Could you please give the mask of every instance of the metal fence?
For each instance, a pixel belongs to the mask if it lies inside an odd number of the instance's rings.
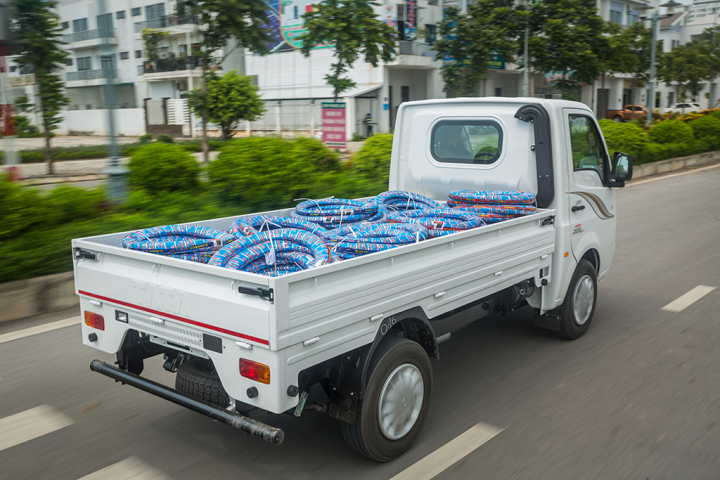
[[[399,54],[402,55],[429,56],[433,56],[432,45],[425,43],[418,42],[400,41],[399,44]]]
[[[110,78],[115,78],[119,75],[117,69],[101,69],[97,70],[89,70],[74,72],[67,72],[67,81],[90,80],[95,79],[99,79],[106,78],[110,73]]]
[[[165,28],[181,25],[195,25],[199,23],[197,17],[191,16],[167,15],[162,17],[155,19],[138,22],[135,23],[135,33],[140,33],[143,29],[150,28],[150,29]]]
[[[201,58],[194,56],[189,56],[187,57],[169,58],[161,59],[154,61],[147,61],[138,66],[138,74],[141,75],[148,73],[164,72],[185,70],[197,68],[201,66]]]
[[[105,38],[111,38],[116,36],[114,28],[101,28],[103,29],[90,30],[78,32],[67,34],[63,36],[63,42],[70,43],[77,42],[94,39]]]

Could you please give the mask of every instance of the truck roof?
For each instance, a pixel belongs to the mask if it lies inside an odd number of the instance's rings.
[[[400,107],[412,107],[426,105],[451,104],[456,105],[473,105],[490,104],[517,105],[537,104],[543,106],[548,110],[567,108],[581,108],[589,111],[588,106],[580,102],[556,99],[545,99],[530,97],[461,97],[459,98],[452,98],[438,99],[404,102]]]

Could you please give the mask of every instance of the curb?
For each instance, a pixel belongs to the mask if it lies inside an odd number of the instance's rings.
[[[714,151],[683,157],[679,157],[666,160],[638,165],[633,167],[633,180],[654,175],[669,173],[685,169],[691,167],[701,166],[713,163],[720,162],[720,151]]]

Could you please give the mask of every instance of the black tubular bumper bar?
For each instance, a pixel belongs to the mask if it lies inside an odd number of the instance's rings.
[[[253,419],[226,410],[211,404],[180,393],[173,389],[118,368],[96,359],[91,362],[90,368],[94,371],[157,396],[231,426],[236,429],[256,436],[276,445],[282,444],[285,435],[283,430],[269,426]]]

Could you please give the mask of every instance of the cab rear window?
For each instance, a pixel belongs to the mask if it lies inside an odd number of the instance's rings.
[[[475,164],[489,165],[497,162],[501,154],[502,138],[502,130],[499,124],[493,121],[485,120],[448,120],[439,122],[434,126],[431,136],[431,154],[436,161],[444,163]]]

